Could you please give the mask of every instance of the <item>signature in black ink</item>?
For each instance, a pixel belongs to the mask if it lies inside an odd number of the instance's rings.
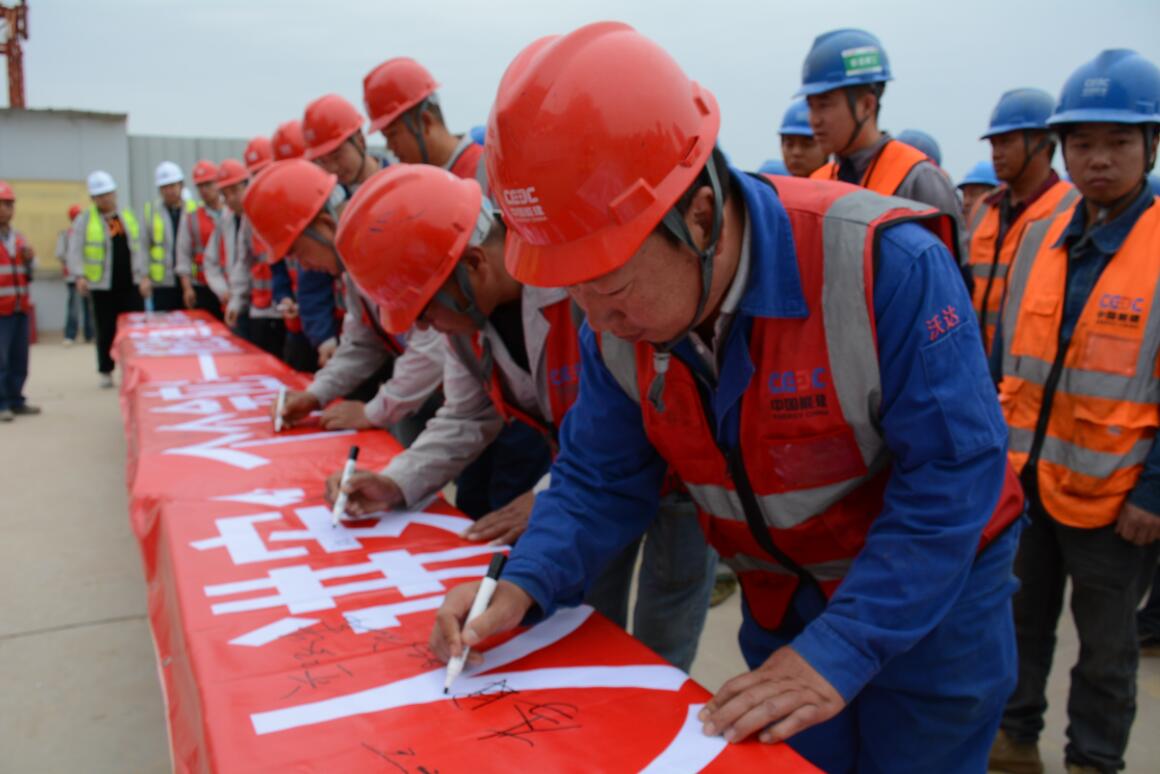
[[[557,731],[574,730],[582,727],[576,720],[580,710],[574,705],[563,703],[548,703],[538,704],[530,702],[516,702],[514,706],[521,721],[505,729],[496,730],[478,739],[513,738],[534,747],[536,743],[528,737],[537,734]]]
[[[439,769],[429,769],[421,764],[412,769],[395,758],[415,758],[416,754],[413,748],[408,748],[391,752],[379,749],[363,741],[361,746],[390,765],[403,774],[439,774]]]
[[[501,700],[505,697],[518,694],[517,690],[510,688],[506,680],[499,680],[488,684],[477,691],[470,693],[453,697],[452,702],[457,709],[463,710],[476,711]]]

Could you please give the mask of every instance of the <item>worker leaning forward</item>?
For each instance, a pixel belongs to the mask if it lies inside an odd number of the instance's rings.
[[[713,95],[687,77],[664,51],[623,24],[602,22],[519,54],[501,82],[488,126],[487,174],[509,225],[507,265],[516,281],[566,288],[588,315],[581,342],[581,389],[562,431],[549,489],[538,496],[527,531],[514,549],[489,609],[461,632],[477,583],[452,589],[437,617],[431,645],[442,659],[493,634],[577,603],[603,562],[644,531],[655,514],[658,490],[670,465],[693,495],[709,541],[738,572],[744,594],[741,645],[752,671],[727,682],[700,715],[706,731],[736,743],[756,733],[764,742],[785,739],[827,771],[981,772],[1015,674],[1011,569],[1023,499],[1006,459],[1005,429],[960,276],[945,244],[952,231],[950,220],[934,210],[833,182],[750,176],[728,166],[715,146],[721,117]]]
[[[224,213],[224,203],[217,181],[220,169],[214,162],[202,159],[195,164],[192,171],[192,177],[200,197],[196,202],[194,211],[182,220],[176,243],[175,271],[181,286],[183,306],[188,309],[203,309],[218,319],[223,319],[220,300],[207,281],[206,259],[212,240],[221,240],[222,230],[217,227]],[[214,252],[218,262],[218,275],[224,276],[226,252],[220,243]]]
[[[1019,684],[1006,708],[991,767],[1010,772],[1043,771],[1036,740],[1044,728],[1045,692],[1066,585],[1071,584],[1070,604],[1080,643],[1078,660],[1071,672],[1065,757],[1069,771],[1121,771],[1135,712],[1138,657],[1135,610],[1152,577],[1160,544],[1160,446],[1154,442],[1160,419],[1160,202],[1148,187],[1147,174],[1155,163],[1160,125],[1160,68],[1131,50],[1107,50],[1072,73],[1047,124],[1060,141],[1067,170],[1082,199],[1066,211],[1028,226],[1016,251],[991,360],[1001,376],[1000,397],[1010,430],[1010,456],[1026,487],[1031,522],[1022,537],[1015,568],[1022,585],[1013,602],[1019,653]]]
[[[448,337],[449,354],[444,376],[445,403],[416,442],[381,473],[359,472],[348,483],[353,513],[413,503],[448,482],[499,433],[505,422],[521,422],[555,443],[562,422],[576,398],[580,375],[578,327],[584,316],[563,289],[525,286],[510,276],[504,264],[505,229],[476,183],[427,166],[410,166],[382,173],[352,199],[339,231],[338,244],[354,280],[379,304],[386,329],[400,332],[414,325],[433,328]],[[673,490],[661,502],[660,514],[646,537],[638,601],[633,614],[635,635],[671,662],[687,671],[691,666],[705,618],[716,559],[705,543],[689,495]],[[628,614],[629,588],[637,553],[635,543],[607,567],[588,599],[624,627]],[[508,506],[480,520],[468,538],[513,543],[523,532],[537,493],[548,486],[547,477]]]

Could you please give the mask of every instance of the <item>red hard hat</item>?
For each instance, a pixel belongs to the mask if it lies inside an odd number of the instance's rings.
[[[569,286],[604,275],[624,265],[697,177],[712,154],[721,120],[716,100],[710,92],[691,80],[662,48],[623,23],[605,22],[588,25],[560,38],[536,41],[512,62],[501,81],[487,127],[486,165],[493,198],[502,208],[509,230],[506,265],[520,282],[542,286]]]
[[[69,207],[68,212],[68,218],[70,222],[76,219],[76,218],[81,212],[83,208],[79,205],[75,204]]]
[[[416,106],[435,92],[439,85],[425,68],[415,60],[407,57],[398,57],[386,61],[375,68],[364,78],[364,103],[371,121],[369,131],[374,132],[381,131],[408,110]]]
[[[449,276],[475,232],[481,215],[482,193],[478,182],[458,177],[438,167],[422,164],[393,165],[377,173],[359,188],[345,208],[335,242],[345,266],[357,285],[379,306],[382,325],[391,333],[401,333],[409,329]]]
[[[198,161],[193,168],[192,175],[194,183],[197,185],[216,181],[219,174],[218,166],[211,161],[202,159]]]
[[[302,158],[275,162],[266,170],[257,176],[246,192],[243,202],[245,213],[257,235],[269,247],[268,258],[269,262],[277,262],[285,256],[295,241],[310,224],[326,204],[337,182],[337,177]]]
[[[12,188],[6,181],[0,180],[0,201],[15,201],[15,196]]]
[[[285,122],[278,126],[271,138],[274,160],[284,160],[303,157],[305,150],[305,146],[301,121],[294,119]]]
[[[305,157],[311,161],[326,155],[336,149],[345,141],[362,128],[363,118],[349,101],[336,94],[327,94],[315,100],[307,106],[302,121],[302,129],[306,146]]]
[[[217,183],[222,187],[228,187],[245,181],[249,179],[250,173],[242,163],[235,159],[225,159],[220,165],[217,179]]]
[[[263,136],[257,136],[252,139],[246,147],[244,154],[244,160],[247,168],[251,174],[256,174],[265,168],[274,161],[273,150],[270,140]]]

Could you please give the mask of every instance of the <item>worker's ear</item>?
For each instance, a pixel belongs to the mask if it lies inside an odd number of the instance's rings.
[[[716,207],[720,205],[715,200],[712,188],[706,185],[700,187],[694,192],[685,215],[686,224],[695,243],[704,249],[712,232]]]

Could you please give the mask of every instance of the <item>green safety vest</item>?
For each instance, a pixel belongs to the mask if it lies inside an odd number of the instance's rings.
[[[106,231],[103,217],[95,205],[89,209],[83,254],[83,274],[90,283],[100,283],[103,277],[106,258]],[[130,251],[133,244],[138,242],[140,233],[137,219],[131,210],[122,210],[119,214],[126,231],[126,237],[130,240]]]
[[[163,282],[166,274],[165,267],[166,252],[164,215],[161,209],[154,209],[151,203],[145,203],[145,221],[152,221],[152,235],[149,259],[149,275],[152,282],[159,283]],[[194,200],[186,200],[184,206],[187,214],[196,212],[198,205]]]

